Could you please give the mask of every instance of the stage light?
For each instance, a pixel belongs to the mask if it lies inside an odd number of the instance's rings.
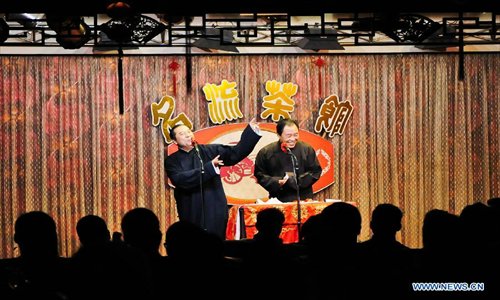
[[[321,28],[308,28],[304,30],[305,35],[309,35],[311,36],[306,36],[297,42],[296,41],[296,46],[302,49],[309,50],[319,51],[320,50],[344,50],[344,48],[338,41],[336,34],[337,32],[333,29],[325,28],[324,32],[321,32]]]
[[[444,51],[449,47],[457,47],[459,41],[456,35],[457,27],[450,25],[443,25],[433,33],[427,38],[420,43],[422,44],[418,44],[414,47],[421,49],[427,50]]]
[[[8,13],[10,14],[6,14],[5,19],[8,21],[14,21],[25,27],[23,28],[34,29],[38,26],[38,21],[36,16],[32,14],[26,13]]]
[[[46,15],[47,20],[47,24],[50,28],[56,32],[56,41],[65,49],[77,49],[83,46],[90,40],[91,36],[91,30],[89,26],[85,23],[81,17],[77,16],[66,16]]]
[[[113,2],[109,4],[106,8],[107,15],[113,19],[118,20],[124,20],[133,16],[134,14],[134,10],[133,12],[131,5],[126,2],[116,1],[118,2]]]
[[[133,43],[120,44],[115,41],[111,40],[103,31],[100,31],[98,36],[97,43],[94,45],[93,50],[94,53],[101,52],[114,51],[119,49],[126,50],[134,50],[139,49],[139,46]]]
[[[230,44],[233,40],[233,32],[229,30],[223,30],[221,35],[221,29],[217,28],[207,28],[201,33],[206,37],[202,37],[196,40],[192,45],[201,49],[208,52],[212,52],[212,50],[221,50],[230,52],[234,52],[238,53],[239,51],[236,46]]]
[[[161,23],[165,24],[168,26],[174,26],[183,23],[189,26],[189,24],[193,21],[194,17],[190,16],[180,16],[167,14],[163,14],[159,13],[161,14],[156,14]],[[161,42],[162,44],[166,42],[165,37],[166,32],[165,30],[161,32]]]
[[[156,14],[160,21],[166,24],[171,24],[176,25],[185,22],[185,18],[184,16],[180,16],[164,14]],[[188,17],[188,22],[191,22],[193,19],[193,17]]]
[[[81,23],[78,27],[71,28],[67,28],[60,31],[57,36],[56,39],[59,45],[66,49],[76,49],[80,48],[86,44],[90,40],[91,36],[90,32],[91,30],[89,26],[85,23]]]

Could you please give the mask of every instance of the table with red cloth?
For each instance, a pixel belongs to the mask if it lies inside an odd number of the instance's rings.
[[[297,223],[298,217],[298,207],[297,202],[288,202],[290,203],[274,204],[256,204],[234,205],[230,208],[226,236],[226,240],[236,240],[246,238],[252,238],[257,231],[255,226],[258,212],[259,212],[267,208],[274,207],[279,209],[284,213],[285,219],[281,235],[284,243],[293,243],[298,241],[298,227]],[[301,217],[301,225],[310,217],[320,213],[323,209],[333,203],[330,202],[307,202],[301,201],[300,205]]]

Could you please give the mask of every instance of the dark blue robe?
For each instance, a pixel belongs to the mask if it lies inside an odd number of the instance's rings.
[[[204,172],[202,176],[202,180],[200,185],[201,163],[194,148],[188,152],[180,150],[168,156],[165,161],[165,168],[167,175],[175,187],[174,192],[179,219],[185,221],[189,221],[224,239],[228,216],[228,212],[227,201],[220,176],[215,171],[211,161],[219,154],[225,166],[235,165],[250,154],[261,137],[254,132],[248,125],[243,132],[240,140],[237,145],[232,146],[217,144],[198,145],[199,152],[202,159]]]

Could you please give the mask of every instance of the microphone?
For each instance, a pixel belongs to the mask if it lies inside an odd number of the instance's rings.
[[[300,201],[301,203],[300,194],[300,186],[298,182],[298,173],[299,171],[298,160],[289,147],[288,148],[286,144],[284,141],[281,145],[281,150],[286,153],[288,153],[291,157],[293,168],[294,177],[297,190],[296,192],[297,194],[297,222],[298,236],[299,242],[302,238],[301,228],[302,220],[301,222],[302,217],[301,208]]]
[[[292,156],[292,161],[295,170],[298,170],[298,160],[294,153],[291,150],[286,144],[284,141],[281,145],[281,149],[283,152],[288,154]]]
[[[289,149],[286,144],[286,142],[282,142],[280,147],[281,149],[284,153],[288,153],[288,149]]]
[[[200,190],[201,210],[201,217],[202,229],[207,230],[206,224],[205,221],[205,205],[204,196],[203,177],[205,172],[204,169],[204,163],[200,153],[197,141],[196,141],[193,136],[192,141],[192,145],[194,148],[197,156],[200,162],[200,173],[199,180]]]
[[[200,161],[200,166],[201,172],[203,175],[204,171],[204,166],[203,159],[201,157],[197,141],[194,139],[192,139],[192,145],[194,148],[196,152],[197,156]]]

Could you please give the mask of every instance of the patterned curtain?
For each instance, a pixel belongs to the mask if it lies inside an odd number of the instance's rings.
[[[75,228],[77,220],[86,214],[97,214],[106,220],[111,231],[120,231],[120,220],[125,212],[137,206],[150,208],[159,216],[163,230],[176,220],[175,202],[167,185],[163,167],[165,145],[160,128],[151,126],[150,104],[167,94],[176,98],[176,115],[182,111],[193,121],[195,130],[211,126],[202,89],[205,83],[219,83],[224,79],[236,82],[245,123],[261,113],[266,80],[292,82],[299,85],[293,117],[299,121],[301,128],[312,131],[322,100],[330,94],[337,94],[342,101],[350,100],[355,109],[343,135],[330,138],[335,150],[335,184],[316,195],[318,199],[333,198],[357,202],[363,217],[362,241],[370,236],[369,221],[371,212],[378,203],[392,203],[404,210],[404,222],[400,240],[412,248],[421,246],[422,219],[429,209],[439,208],[458,214],[465,205],[500,195],[499,177],[499,113],[500,91],[499,83],[500,54],[483,53],[465,55],[465,81],[458,80],[459,60],[456,54],[336,55],[192,56],[192,86],[187,88],[185,56],[130,56],[123,59],[124,115],[119,115],[117,57],[0,56],[0,135],[2,147],[0,151],[0,257],[11,257],[17,255],[13,238],[13,224],[20,213],[41,209],[52,215],[57,222],[62,255],[70,256],[79,246]]]

